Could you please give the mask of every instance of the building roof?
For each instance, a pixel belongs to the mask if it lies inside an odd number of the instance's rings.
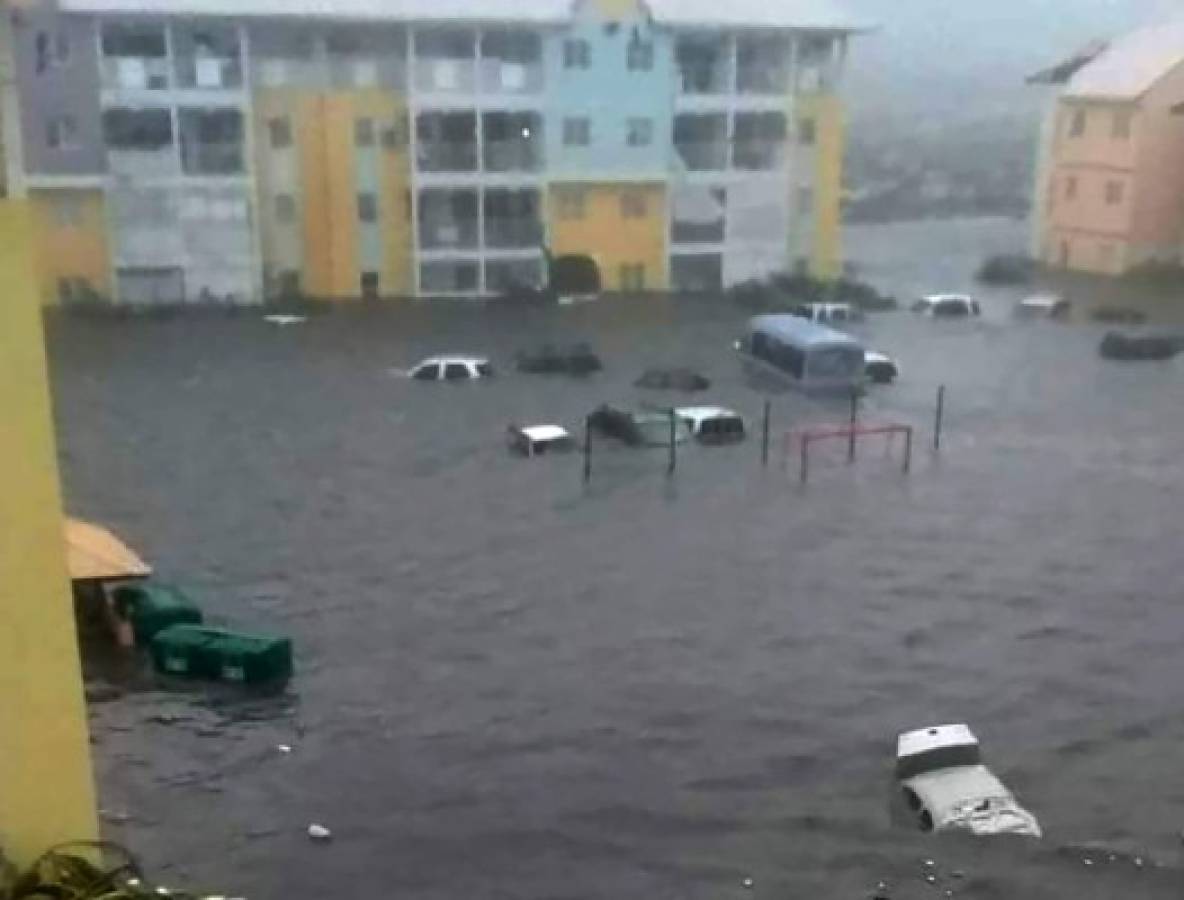
[[[1073,99],[1117,101],[1134,101],[1143,96],[1159,81],[1184,61],[1184,18],[1172,22],[1139,30],[1114,41],[1072,75],[1065,88],[1064,96]]]
[[[832,0],[645,0],[658,23],[679,27],[807,29],[813,30],[858,31],[869,30],[869,25],[856,20]]]
[[[536,24],[562,24],[571,20],[579,0],[154,0],[149,5],[142,0],[59,0],[60,8],[68,12],[98,14],[126,14],[201,15],[239,17],[296,17],[370,21],[415,21],[514,22]],[[832,0],[646,0],[656,22],[676,27],[749,28],[772,28],[847,31],[865,30]]]

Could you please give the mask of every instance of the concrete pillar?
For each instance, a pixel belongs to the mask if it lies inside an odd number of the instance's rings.
[[[5,287],[0,303],[0,497],[0,713],[0,851],[17,864],[26,863],[56,843],[97,837],[96,812],[78,646],[66,566],[61,505],[29,212],[24,201],[0,201],[0,281]]]

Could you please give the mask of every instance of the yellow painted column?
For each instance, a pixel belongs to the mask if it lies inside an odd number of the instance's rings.
[[[23,201],[0,202],[0,282],[6,286],[0,301],[0,630],[0,849],[17,864],[27,863],[50,846],[68,840],[93,839],[98,831],[79,654],[64,553],[63,525],[29,210]]]
[[[836,95],[820,95],[810,99],[805,105],[807,113],[814,119],[816,132],[816,154],[814,227],[813,246],[810,263],[812,273],[815,277],[828,280],[838,278],[842,273],[842,201],[845,140],[842,102]]]

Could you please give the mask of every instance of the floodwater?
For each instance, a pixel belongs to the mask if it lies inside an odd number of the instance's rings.
[[[579,455],[518,460],[503,448],[508,421],[559,420],[574,426],[597,402],[643,400],[630,382],[652,363],[696,365],[716,381],[708,397],[758,417],[765,394],[744,379],[729,347],[745,314],[719,301],[619,301],[559,310],[428,305],[334,313],[280,329],[252,315],[52,320],[50,342],[66,497],[73,512],[112,524],[156,564],[159,575],[191,586],[216,621],[292,635],[299,673],[283,693],[267,695],[157,682],[138,665],[87,652],[95,758],[108,834],[132,845],[163,882],[258,898],[863,898],[884,879],[893,898],[1174,898],[1184,895],[1182,512],[1184,508],[1184,362],[1121,365],[1098,359],[1099,325],[1012,322],[1009,292],[983,292],[982,322],[933,322],[896,312],[859,326],[870,345],[900,358],[903,380],[866,398],[862,419],[919,427],[911,475],[899,472],[901,447],[869,440],[849,468],[843,447],[819,447],[804,489],[782,451],[785,430],[843,420],[846,409],[777,394],[771,466],[762,470],[756,441],[728,448],[683,447],[672,479],[663,452],[596,446],[592,485],[582,486]],[[1045,841],[934,839],[893,824],[888,812],[895,734],[943,721],[968,721],[980,734],[988,762],[1043,821]],[[983,254],[1022,247],[1021,222],[958,221],[852,228],[851,252],[865,276],[893,292],[965,288]],[[546,340],[591,340],[608,370],[583,382],[514,374],[512,351]],[[423,385],[390,374],[431,351],[487,351],[505,373],[490,384]],[[940,457],[930,451],[935,387],[948,385],[947,431]],[[304,831],[314,821],[334,830],[331,844],[311,844]]]

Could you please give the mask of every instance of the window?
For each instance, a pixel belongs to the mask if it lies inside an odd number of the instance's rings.
[[[816,140],[816,121],[812,118],[805,117],[798,120],[798,135],[799,143],[804,146],[811,146],[815,144]]]
[[[629,71],[652,71],[654,63],[654,47],[652,42],[638,39],[636,37],[629,44],[627,50],[627,67]]]
[[[1123,182],[1115,180],[1111,180],[1106,183],[1105,190],[1105,201],[1107,205],[1117,205],[1122,202],[1124,195],[1124,186]]]
[[[359,147],[372,147],[375,143],[375,127],[373,119],[369,118],[360,118],[355,121],[355,145]]]
[[[275,218],[278,223],[292,223],[296,218],[296,205],[295,198],[290,194],[277,194],[274,199]]]
[[[814,207],[814,190],[810,187],[801,187],[798,191],[798,212],[803,216],[812,214]]]
[[[1115,139],[1124,140],[1129,140],[1132,132],[1132,125],[1134,112],[1130,109],[1118,109],[1113,113],[1112,131],[1112,135]]]
[[[561,189],[557,194],[559,218],[565,220],[579,220],[585,217],[585,204],[586,196],[584,191],[576,188]]]
[[[379,298],[379,273],[372,271],[361,272],[360,281],[361,295],[363,299],[371,300]]]
[[[462,363],[447,363],[444,369],[444,379],[449,381],[464,380],[468,379],[470,374],[468,366]]]
[[[1084,109],[1076,109],[1072,114],[1070,129],[1070,137],[1080,137],[1084,135],[1086,128],[1086,118],[1087,114]]]
[[[653,120],[646,118],[630,118],[627,122],[627,129],[626,142],[628,146],[636,147],[651,146],[653,139]]]
[[[402,148],[406,144],[407,140],[408,125],[405,121],[401,122],[398,121],[383,128],[381,135],[381,141],[385,150],[397,150]]]
[[[376,222],[378,218],[377,197],[371,193],[359,193],[357,196],[357,203],[358,217],[361,222],[370,223]]]
[[[439,365],[435,363],[430,363],[421,366],[415,370],[413,377],[416,380],[431,381],[438,380],[439,376]]]
[[[645,280],[646,268],[644,264],[622,264],[619,270],[619,286],[622,291],[640,291],[645,289]]]
[[[56,149],[67,149],[77,146],[77,120],[72,116],[64,115],[52,117],[46,122],[46,143],[49,148]]]
[[[589,69],[591,61],[591,49],[587,41],[576,39],[564,41],[563,53],[565,69]]]
[[[566,118],[563,122],[563,142],[565,146],[588,146],[590,142],[590,120],[586,118]]]
[[[104,140],[109,149],[124,150],[156,151],[173,143],[172,121],[169,109],[150,109],[112,108],[103,113]]]
[[[292,130],[290,120],[286,117],[268,119],[269,142],[272,148],[277,149],[287,148],[292,145]]]
[[[300,275],[299,271],[291,269],[285,269],[280,272],[278,279],[280,296],[290,298],[298,297],[300,294]]]
[[[1068,176],[1065,180],[1065,199],[1071,201],[1075,199],[1077,194],[1078,182],[1076,176]]]
[[[623,218],[645,218],[647,211],[647,200],[644,192],[635,190],[628,190],[621,193],[621,213]]]

